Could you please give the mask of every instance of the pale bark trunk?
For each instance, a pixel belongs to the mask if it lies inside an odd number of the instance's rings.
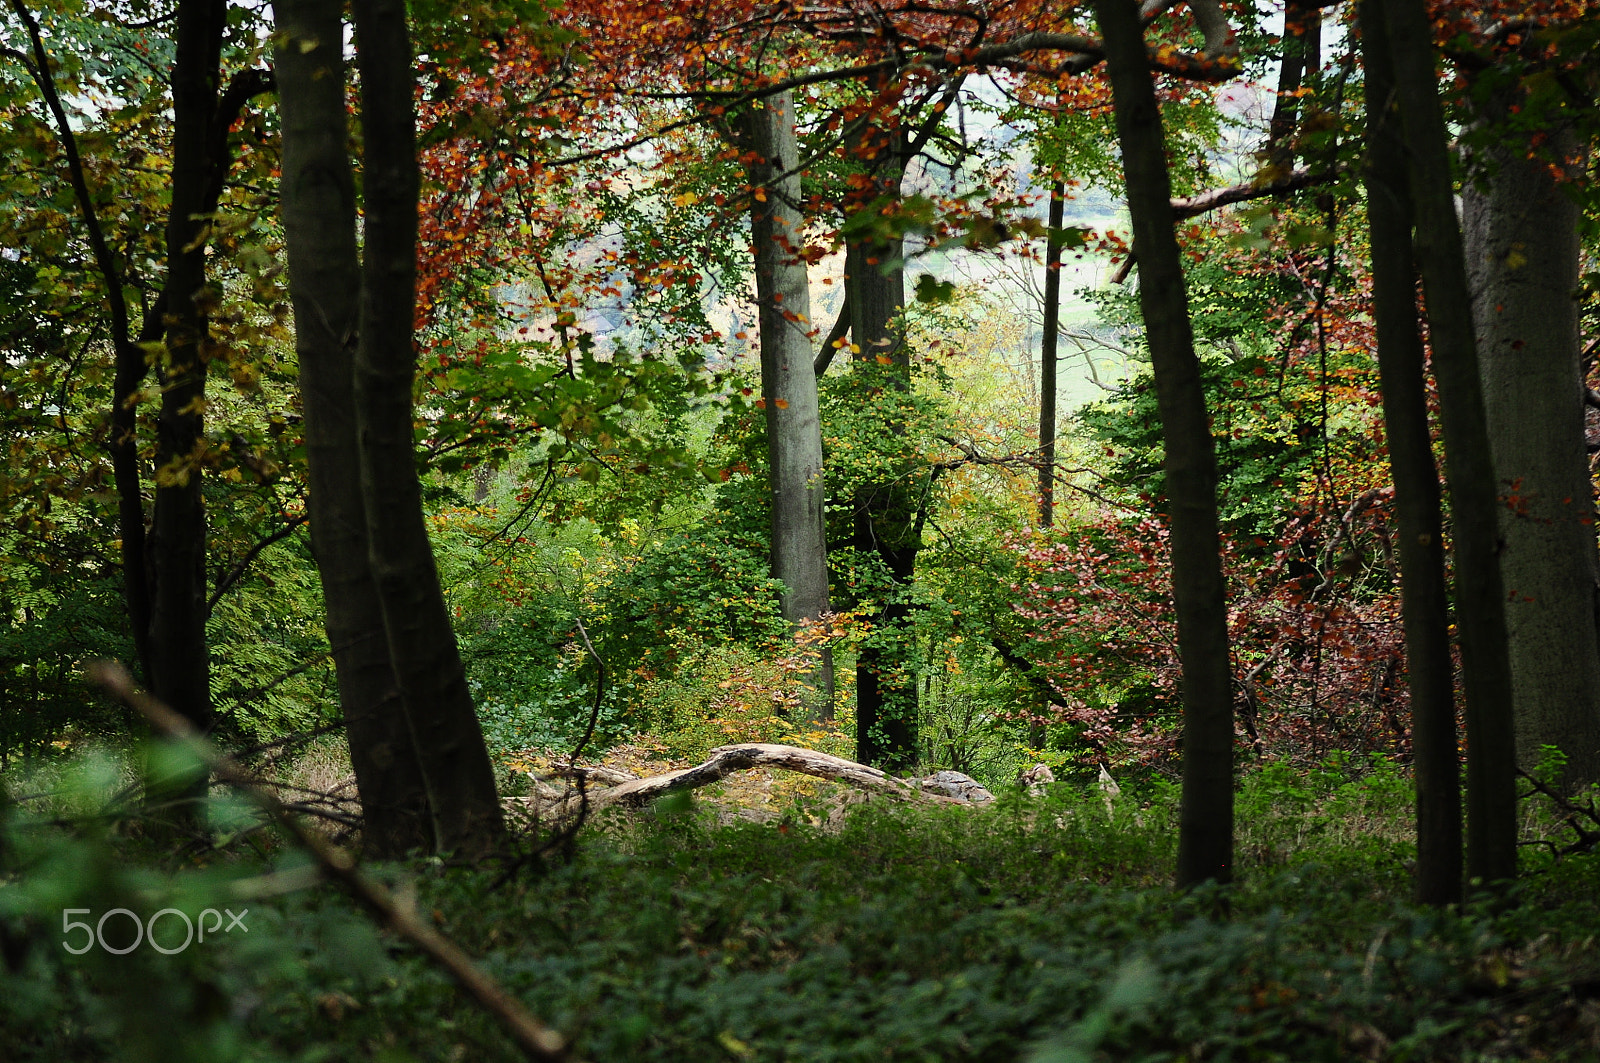
[[[339,7],[319,0],[275,0],[274,64],[278,87],[282,134],[281,200],[294,313],[309,484],[310,534],[324,593],[327,635],[335,662],[340,705],[363,812],[363,846],[372,857],[389,858],[432,846],[431,819],[418,757],[404,716],[391,663],[377,589],[370,571],[353,395],[361,271],[357,248],[355,191],[349,156],[342,27]]]
[[[1393,107],[1394,79],[1379,0],[1363,0],[1360,13],[1368,105],[1365,182],[1373,271],[1373,298],[1385,425],[1395,496],[1403,615],[1412,719],[1411,738],[1416,799],[1418,852],[1415,891],[1420,903],[1443,906],[1462,898],[1462,856],[1460,774],[1439,483],[1429,430],[1421,334],[1411,236],[1410,191],[1398,113]]]
[[[772,500],[771,569],[785,588],[780,600],[784,618],[794,624],[819,618],[830,608],[825,534],[823,454],[813,348],[808,272],[802,252],[804,223],[792,94],[784,92],[752,107],[745,121],[751,148],[759,158],[750,166],[750,184],[762,192],[752,209],[752,231],[760,331],[761,378],[767,431]],[[823,719],[832,718],[833,676],[831,654],[826,648],[814,677],[817,693],[813,707]]]
[[[1229,882],[1233,875],[1233,770],[1234,721],[1225,588],[1220,565],[1215,453],[1188,313],[1180,253],[1176,239],[1163,130],[1135,0],[1095,0],[1094,10],[1103,33],[1134,234],[1140,261],[1140,304],[1150,350],[1162,430],[1171,537],[1172,575],[1182,676],[1183,766],[1177,883],[1182,888],[1206,881]]]
[[[1543,153],[1532,156],[1525,139],[1492,146],[1480,159],[1464,189],[1467,278],[1472,289],[1486,409],[1500,490],[1506,494],[1500,521],[1517,750],[1523,768],[1535,767],[1546,744],[1567,754],[1566,786],[1600,781],[1600,637],[1596,616],[1600,587],[1593,494],[1586,446],[1578,313],[1579,208],[1558,184]],[[1489,125],[1503,119],[1522,94],[1494,99],[1480,116]],[[1548,148],[1560,158],[1576,154],[1578,145],[1570,130],[1558,130]]]
[[[570,769],[565,773],[612,784],[596,790],[565,790],[539,783],[534,796],[509,802],[514,809],[524,810],[537,827],[558,828],[585,812],[590,815],[609,807],[641,808],[664,796],[716,783],[734,772],[759,767],[773,767],[839,782],[866,792],[902,802],[952,806],[985,807],[922,789],[917,783],[891,775],[878,768],[809,749],[776,744],[754,743],[720,747],[711,751],[709,758],[697,766],[649,777],[620,780],[583,769]]]
[[[504,833],[494,778],[451,625],[424,520],[414,451],[412,392],[416,366],[413,336],[419,181],[416,153],[412,58],[403,0],[355,0],[353,7],[361,85],[361,125],[364,138],[365,248],[354,390],[370,562],[380,598],[390,654],[427,789],[437,850],[469,854],[485,852]]]
[[[1498,503],[1458,219],[1429,20],[1423,0],[1388,0],[1383,5],[1395,73],[1396,97],[1406,135],[1418,254],[1424,283],[1446,449],[1446,465],[1455,531],[1455,603],[1463,666],[1468,744],[1467,791],[1468,875],[1486,882],[1511,879],[1516,873],[1515,737],[1512,713],[1512,682],[1506,640],[1505,599],[1499,567]]]

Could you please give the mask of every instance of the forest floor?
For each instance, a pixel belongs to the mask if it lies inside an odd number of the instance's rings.
[[[1170,888],[1177,800],[1170,781],[1129,777],[1109,810],[1093,784],[1057,783],[1041,796],[1006,792],[989,808],[862,804],[832,816],[831,784],[757,775],[663,800],[643,812],[605,812],[567,847],[544,851],[527,838],[504,860],[468,868],[427,860],[375,868],[589,1061],[791,1061],[1476,1060],[1600,1060],[1600,859],[1590,852],[1553,860],[1542,846],[1527,847],[1524,878],[1512,892],[1437,912],[1410,903],[1409,783],[1393,767],[1347,764],[1311,771],[1270,764],[1245,775],[1238,796],[1238,883],[1181,894]],[[0,885],[0,1060],[293,1060],[470,1061],[520,1058],[501,1031],[419,955],[328,886],[236,900],[238,882],[293,869],[303,858],[251,831],[228,848],[176,858],[125,832],[15,821],[7,832]],[[113,908],[237,911],[248,904],[248,934],[215,935],[184,951],[67,952],[62,910],[92,922]],[[618,755],[638,775],[668,766],[642,748]],[[1528,834],[1556,831],[1560,822],[1530,808]]]

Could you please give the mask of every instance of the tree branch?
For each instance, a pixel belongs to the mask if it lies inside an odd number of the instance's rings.
[[[1197,216],[1227,205],[1286,194],[1331,181],[1335,174],[1328,171],[1298,168],[1279,179],[1264,183],[1252,181],[1210,190],[1193,196],[1172,198],[1171,203],[1174,219],[1179,220]],[[1126,281],[1136,263],[1136,248],[1131,247],[1109,279],[1110,283],[1120,285]]]
[[[187,720],[136,686],[124,668],[115,662],[99,661],[88,667],[88,678],[143,715],[161,733],[182,745],[219,779],[238,789],[300,843],[327,875],[375,913],[394,931],[447,971],[474,1001],[490,1013],[530,1059],[563,1063],[570,1059],[565,1039],[528,1013],[519,1002],[483,971],[462,949],[436,931],[419,917],[413,906],[396,898],[387,888],[363,874],[351,854],[304,826],[260,779],[243,770],[200,735]]]
[[[822,344],[814,361],[814,376],[820,378],[827,370],[838,351],[845,336],[850,332],[852,312],[848,291],[846,291],[839,313],[834,324]]]
[[[1232,28],[1216,0],[1188,0],[1189,7],[1204,36],[1205,43],[1202,55],[1211,59],[1238,57],[1239,49]]]
[[[223,576],[218,579],[215,588],[205,604],[204,615],[208,618],[224,594],[241,579],[250,565],[266,548],[286,538],[309,520],[308,514],[291,519],[283,526],[254,543],[241,559]]]

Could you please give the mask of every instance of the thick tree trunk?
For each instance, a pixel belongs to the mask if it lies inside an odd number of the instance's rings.
[[[816,619],[829,610],[829,591],[824,518],[825,489],[818,395],[812,348],[808,272],[801,252],[804,224],[792,95],[786,91],[752,107],[745,120],[750,145],[758,158],[750,167],[750,184],[763,192],[751,214],[760,333],[761,380],[765,410],[772,495],[771,572],[785,584],[780,607],[790,623]],[[826,651],[816,673],[816,708],[823,718],[831,718],[834,686],[831,654]]]
[[[1162,428],[1171,535],[1172,573],[1182,674],[1183,766],[1177,882],[1180,887],[1232,880],[1233,758],[1234,729],[1225,588],[1220,565],[1214,448],[1187,308],[1185,285],[1175,233],[1163,130],[1135,0],[1095,0],[1094,9],[1104,37],[1134,236],[1140,259],[1140,302],[1151,356]]]
[[[1039,522],[1042,527],[1052,527],[1054,520],[1058,348],[1061,277],[1061,246],[1058,237],[1064,221],[1065,183],[1059,178],[1052,181],[1047,219],[1048,232],[1046,253],[1041,355],[1039,422],[1040,461],[1039,478]]]
[[[433,819],[434,843],[438,850],[470,854],[488,851],[504,833],[494,777],[462,666],[425,525],[414,452],[412,393],[415,371],[413,334],[419,179],[416,156],[412,58],[403,0],[355,0],[353,8],[361,86],[361,125],[364,138],[365,246],[354,392],[359,435],[362,489],[369,536],[369,560],[379,593],[390,654],[409,726],[419,755]]]
[[[339,7],[316,0],[275,0],[274,63],[279,93],[282,134],[281,198],[295,321],[309,483],[310,533],[324,592],[327,632],[336,667],[340,703],[363,812],[363,843],[369,855],[385,859],[432,846],[432,829],[426,790],[391,665],[380,602],[370,569],[353,396],[361,272],[357,249],[355,192],[349,156],[342,27]]]
[[[1446,448],[1446,465],[1455,531],[1455,603],[1463,666],[1468,746],[1467,785],[1468,875],[1490,883],[1516,876],[1515,735],[1512,720],[1512,684],[1506,640],[1505,599],[1499,566],[1498,504],[1459,225],[1429,21],[1423,0],[1388,0],[1383,4],[1395,74],[1396,96],[1406,136],[1418,255],[1422,271]]]
[[[1507,593],[1507,619],[1517,750],[1523,768],[1535,768],[1544,746],[1557,746],[1568,757],[1564,785],[1582,786],[1600,779],[1600,578],[1593,495],[1585,437],[1584,402],[1577,300],[1580,244],[1578,204],[1560,187],[1543,152],[1535,154],[1525,138],[1494,146],[1474,161],[1476,171],[1463,190],[1467,272],[1472,292],[1486,411],[1500,490],[1508,497],[1500,510],[1501,570]],[[1491,127],[1524,99],[1508,93],[1490,101],[1479,117]],[[1577,155],[1578,145],[1570,130],[1552,130],[1547,149],[1561,160]]]
[[[1398,112],[1393,106],[1394,78],[1379,0],[1363,0],[1360,13],[1368,105],[1365,183],[1373,270],[1373,300],[1386,434],[1395,493],[1402,600],[1411,709],[1418,848],[1415,890],[1420,903],[1443,906],[1462,899],[1462,854],[1460,777],[1438,473],[1430,436],[1411,232],[1410,191]]]

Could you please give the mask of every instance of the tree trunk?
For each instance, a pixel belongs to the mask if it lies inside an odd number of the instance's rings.
[[[1499,487],[1509,497],[1499,512],[1516,739],[1521,767],[1532,770],[1546,745],[1558,747],[1568,757],[1563,786],[1581,786],[1600,780],[1600,576],[1593,495],[1586,444],[1578,310],[1580,208],[1558,183],[1543,152],[1532,148],[1524,137],[1496,144],[1474,161],[1481,170],[1463,188],[1467,273],[1472,292],[1486,410]],[[1526,105],[1522,92],[1504,92],[1488,102],[1478,115],[1485,126],[1504,121],[1512,105]],[[1570,129],[1550,130],[1549,152],[1559,159],[1575,158],[1580,147]]]
[[[226,11],[222,0],[182,0],[178,7],[173,92],[174,115],[172,193],[167,234],[167,347],[159,371],[163,392],[158,420],[155,505],[150,548],[153,590],[150,679],[153,693],[204,733],[213,723],[204,625],[206,613],[206,529],[202,487],[203,408],[209,347],[209,298],[203,232],[213,205],[205,193],[221,160],[213,157],[210,129],[219,99],[220,57]]]
[[[1047,219],[1048,232],[1046,253],[1041,354],[1039,423],[1040,459],[1039,482],[1039,524],[1047,529],[1053,525],[1055,472],[1058,350],[1061,277],[1061,247],[1059,235],[1064,222],[1065,183],[1059,177],[1052,181]]]
[[[434,845],[438,850],[472,855],[492,848],[504,833],[493,773],[462,666],[425,524],[414,452],[412,399],[415,365],[413,335],[419,178],[416,156],[412,56],[403,0],[355,0],[352,7],[357,38],[364,159],[365,250],[354,386],[363,498],[369,535],[369,559],[378,590],[390,654],[406,716],[419,756],[433,820]]]
[[[1300,94],[1308,75],[1320,68],[1322,8],[1315,2],[1306,3],[1290,0],[1285,13],[1285,28],[1276,97],[1270,122],[1264,162],[1272,169],[1274,179],[1286,176],[1293,170],[1295,160],[1294,135],[1301,114]]]
[[[855,499],[854,548],[863,555],[876,554],[893,580],[885,606],[875,619],[874,641],[860,648],[857,667],[857,760],[901,774],[914,768],[917,752],[918,688],[905,660],[912,651],[909,625],[912,607],[905,597],[913,580],[919,542],[912,485],[901,475],[862,488]],[[873,370],[881,357],[891,360],[891,388],[909,389],[909,356],[894,320],[904,306],[903,269],[882,267],[903,258],[902,241],[871,239],[847,246],[846,279],[852,315],[852,339],[861,350],[853,357]],[[893,434],[896,426],[885,423],[882,430]],[[884,187],[898,187],[898,168],[891,184]]]
[[[1418,255],[1422,271],[1446,448],[1446,466],[1456,538],[1455,563],[1456,614],[1462,655],[1468,746],[1467,783],[1468,876],[1490,882],[1514,878],[1516,870],[1515,734],[1512,719],[1512,684],[1506,641],[1505,599],[1499,567],[1498,504],[1459,225],[1455,212],[1453,184],[1428,16],[1422,0],[1386,0],[1384,7],[1400,113],[1406,136]]]
[[[150,369],[143,344],[161,339],[160,321],[165,311],[164,294],[156,298],[137,342],[133,339],[123,275],[102,228],[75,134],[56,87],[52,67],[39,22],[23,0],[13,0],[10,6],[27,31],[35,65],[31,71],[56,127],[55,132],[67,164],[67,173],[97,268],[105,284],[109,309],[114,371],[107,446],[118,503],[118,531],[125,603],[140,670],[148,686],[152,672],[150,646],[152,608],[148,566],[142,467],[137,436],[137,410],[133,401]]]
[[[338,6],[315,0],[275,0],[274,64],[279,94],[282,135],[281,199],[295,322],[309,483],[310,534],[324,592],[327,634],[336,666],[340,704],[363,812],[363,845],[371,857],[390,858],[431,846],[431,819],[418,756],[405,720],[390,659],[380,603],[369,565],[353,395],[361,272],[357,249],[355,192],[349,157],[342,22]]]
[[[219,99],[220,59],[226,12],[223,0],[181,0],[176,10],[171,197],[167,231],[167,305],[165,348],[157,373],[163,390],[157,424],[155,504],[148,547],[150,610],[147,678],[153,694],[204,734],[214,725],[205,627],[207,594],[205,567],[207,536],[202,487],[203,408],[210,341],[205,229],[215,202],[206,193],[220,164],[210,134]],[[146,798],[154,804],[196,802],[206,795],[204,770],[179,778],[146,777]],[[198,811],[192,807],[181,811],[186,819]]]
[[[1385,425],[1395,495],[1403,615],[1412,716],[1412,743],[1417,815],[1418,854],[1415,887],[1418,902],[1442,907],[1462,899],[1462,856],[1460,778],[1439,484],[1429,428],[1411,232],[1411,212],[1404,143],[1393,103],[1394,77],[1379,0],[1363,0],[1360,15],[1368,105],[1365,183],[1373,270],[1373,299]]]
[[[785,619],[794,624],[818,618],[830,608],[824,517],[825,488],[817,384],[813,364],[808,274],[805,260],[801,256],[804,223],[792,94],[785,92],[753,105],[746,118],[747,135],[757,159],[749,169],[750,184],[762,192],[752,209],[752,230],[760,330],[761,376],[767,432],[772,496],[771,571],[785,586],[780,605]],[[816,674],[816,708],[823,719],[831,718],[834,691],[831,654],[826,648]]]
[[[1177,884],[1185,888],[1208,880],[1224,883],[1232,880],[1233,758],[1234,730],[1225,589],[1220,566],[1214,448],[1187,308],[1186,292],[1174,226],[1164,135],[1135,0],[1095,0],[1094,9],[1104,37],[1135,242],[1139,249],[1141,309],[1149,345],[1162,428],[1171,535],[1172,575],[1182,676],[1183,766]]]

